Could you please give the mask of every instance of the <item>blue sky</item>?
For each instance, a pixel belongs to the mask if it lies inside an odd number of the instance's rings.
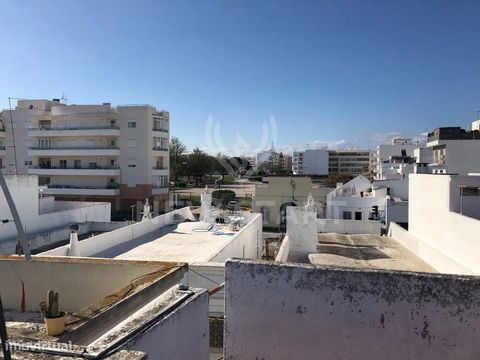
[[[415,136],[439,126],[467,126],[475,117],[474,109],[480,106],[480,1],[454,0],[300,1],[44,1],[0,0],[2,19],[0,23],[0,107],[8,107],[8,97],[39,98],[61,97],[66,92],[70,103],[96,103],[108,101],[114,104],[147,103],[171,111],[171,134],[178,137],[191,148],[197,146],[212,151],[253,152],[274,140],[279,149],[289,150],[309,144],[351,147],[371,147],[395,135]]]

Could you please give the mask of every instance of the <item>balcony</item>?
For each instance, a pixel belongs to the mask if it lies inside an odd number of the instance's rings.
[[[102,126],[80,127],[58,127],[48,128],[50,127],[30,128],[28,130],[28,136],[33,137],[82,137],[86,136],[91,137],[116,137],[120,136],[120,127],[115,125],[106,125]]]
[[[159,195],[168,194],[169,190],[169,187],[165,185],[166,186],[154,185],[152,188],[152,194],[155,195]]]
[[[156,147],[154,147],[152,148],[153,152],[153,156],[168,156],[168,148]]]
[[[118,147],[107,146],[103,147],[97,146],[99,147],[52,147],[48,148],[38,147],[29,147],[28,152],[29,156],[120,156],[120,151]]]
[[[96,166],[98,167],[52,167],[32,166],[28,168],[28,174],[35,175],[60,175],[83,176],[120,176],[120,169],[118,166],[104,167]]]
[[[100,186],[95,187],[67,185],[60,185],[50,184],[43,190],[43,194],[54,195],[68,195],[91,196],[112,196],[119,195],[120,191],[118,185]]]
[[[169,169],[166,167],[153,167],[152,170],[152,175],[162,176],[163,175],[168,176],[169,174]]]
[[[152,129],[152,131],[161,132],[168,133],[168,129],[165,129],[157,127],[154,126]]]

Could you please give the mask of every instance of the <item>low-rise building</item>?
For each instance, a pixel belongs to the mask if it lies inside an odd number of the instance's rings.
[[[268,228],[285,231],[286,221],[286,210],[288,206],[302,206],[306,203],[308,195],[312,194],[318,210],[318,216],[323,217],[325,205],[325,198],[327,191],[325,187],[312,183],[311,178],[302,176],[274,176],[264,178],[262,183],[255,186],[255,205],[256,211],[260,212],[263,216],[263,227]]]
[[[388,179],[391,175],[396,173],[400,167],[406,167],[411,166],[413,171],[413,163],[415,162],[414,155],[414,151],[417,146],[413,144],[411,139],[396,138],[392,139],[392,143],[387,145],[378,145],[376,150],[372,156],[372,175],[374,180],[383,180]]]

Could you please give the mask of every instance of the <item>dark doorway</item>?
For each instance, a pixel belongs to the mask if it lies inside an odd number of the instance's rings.
[[[283,233],[287,232],[286,231],[286,226],[287,216],[286,212],[287,206],[297,206],[295,203],[291,202],[285,202],[287,203],[283,203],[280,208],[280,231]]]

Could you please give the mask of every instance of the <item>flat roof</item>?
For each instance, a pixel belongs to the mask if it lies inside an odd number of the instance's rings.
[[[349,235],[333,233],[318,234],[317,252],[308,256],[310,262],[316,266],[348,267],[353,268],[363,268],[383,270],[389,270],[423,272],[435,273],[437,271],[428,264],[395,240],[389,237],[366,234],[357,234]]]
[[[95,254],[93,256],[98,257],[135,260],[147,260],[185,262],[198,262],[207,261],[220,251],[223,247],[227,245],[238,232],[229,231],[226,226],[217,225],[209,231],[207,230],[212,224],[204,222],[183,222],[183,223],[168,225],[142,236],[135,238],[131,241],[123,243]]]

